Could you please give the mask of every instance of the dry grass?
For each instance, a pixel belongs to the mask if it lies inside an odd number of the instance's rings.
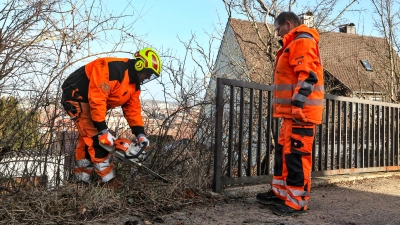
[[[2,196],[0,210],[0,219],[3,224],[72,224],[76,221],[90,220],[115,211],[123,207],[124,202],[119,194],[109,190],[91,186],[85,187],[73,184],[68,184],[56,190],[51,191],[47,191],[40,188],[33,188],[29,190],[23,190],[15,194]]]
[[[77,222],[102,220],[100,219],[120,213],[135,212],[139,215],[150,216],[167,213],[180,208],[187,204],[200,203],[207,198],[206,192],[194,189],[179,189],[175,183],[170,184],[166,184],[154,181],[135,180],[136,185],[127,184],[120,190],[115,191],[92,184],[88,186],[80,184],[67,184],[55,190],[47,191],[40,188],[33,188],[29,190],[22,190],[18,193],[7,195],[3,195],[0,201],[0,224],[76,224]],[[180,182],[177,178],[175,181]]]

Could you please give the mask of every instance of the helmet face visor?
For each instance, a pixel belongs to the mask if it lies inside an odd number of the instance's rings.
[[[159,76],[153,73],[154,74],[152,74],[147,78],[145,78],[142,82],[142,84],[145,84],[153,80],[158,78]]]

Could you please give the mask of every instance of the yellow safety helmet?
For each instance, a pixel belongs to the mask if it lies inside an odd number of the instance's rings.
[[[151,77],[148,81],[152,80],[159,77],[161,72],[162,67],[162,63],[160,58],[156,51],[154,49],[150,48],[145,48],[138,51],[134,54],[135,59],[137,60],[135,64],[135,70],[139,72],[146,69],[150,69],[153,73]]]

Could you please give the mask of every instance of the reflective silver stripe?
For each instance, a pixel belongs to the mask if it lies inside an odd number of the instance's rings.
[[[314,85],[313,88],[313,92],[324,92],[324,85]]]
[[[274,90],[280,91],[295,90],[293,89],[297,86],[294,84],[274,84]]]
[[[305,103],[305,106],[309,105],[312,106],[323,106],[324,104],[324,99],[307,99]]]
[[[82,172],[80,173],[75,174],[75,182],[81,181],[89,183],[91,179],[91,174],[87,174],[87,173]]]
[[[307,38],[311,39],[315,41],[315,40],[311,34],[307,33],[303,33],[299,34],[298,36],[296,36],[294,40],[301,38]]]
[[[81,160],[76,160],[75,163],[76,167],[88,167],[93,165],[92,162],[91,162],[87,159],[83,159]]]
[[[313,90],[313,85],[309,83],[305,82],[303,82],[303,84],[301,86],[302,89],[309,90],[312,92]]]
[[[313,88],[312,91],[315,92],[324,92],[324,85],[319,84],[315,84],[314,86],[313,84]],[[303,87],[302,86],[305,84],[303,83],[308,83],[303,81],[304,80],[299,80],[297,84],[297,86]],[[311,85],[310,83],[309,85]]]
[[[103,162],[94,164],[95,169],[98,171],[102,171],[107,168],[110,167],[110,158],[111,154],[109,154],[109,158],[108,156]]]
[[[115,177],[115,172],[113,169],[111,172],[106,175],[107,176],[102,177],[101,182],[104,183],[109,181]]]
[[[300,86],[301,87],[303,85],[304,81],[300,81],[296,84],[298,85],[292,84],[274,84],[274,90],[279,91],[283,91],[294,90],[296,86]],[[324,92],[324,85],[319,85],[315,84],[317,85],[313,85],[313,87],[312,91],[315,92]]]
[[[289,190],[293,196],[297,196],[300,197],[304,196],[308,196],[311,194],[307,191],[303,191],[290,189]]]
[[[276,187],[272,186],[272,190],[273,190],[278,193],[278,196],[286,197],[287,196],[287,192],[288,191],[279,189]]]
[[[288,105],[292,105],[291,104],[292,99],[290,98],[274,98],[273,100],[274,104]]]
[[[300,94],[294,94],[293,100],[296,100],[300,102],[306,102],[306,101],[308,97],[305,96]]]
[[[324,100],[322,99],[307,99],[305,102],[305,106],[309,105],[310,106],[323,106],[324,104]],[[274,104],[287,105],[291,105],[292,98],[274,98]]]
[[[303,207],[307,205],[308,204],[308,200],[302,200],[300,201],[291,197],[290,195],[287,195],[287,200],[288,200],[294,204],[300,207]]]
[[[324,92],[324,85],[319,84],[315,84],[314,86],[313,84],[313,88],[312,91],[315,92]],[[302,80],[299,80],[297,84],[297,86],[298,86],[302,87],[303,83],[307,83]]]
[[[273,179],[271,183],[277,185],[286,186],[286,182],[283,180],[281,180]]]

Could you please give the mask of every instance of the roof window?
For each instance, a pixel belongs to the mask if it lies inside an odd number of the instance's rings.
[[[363,65],[367,71],[373,71],[372,67],[369,62],[368,60],[360,60]]]

